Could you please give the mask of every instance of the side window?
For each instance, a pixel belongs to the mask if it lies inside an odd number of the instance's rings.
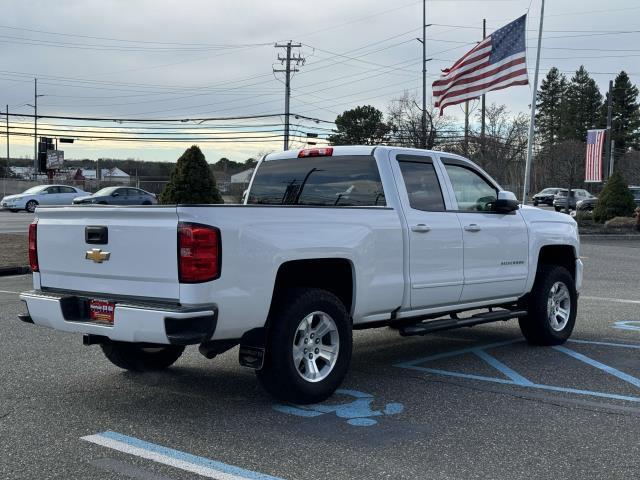
[[[407,191],[410,206],[415,209],[426,211],[444,211],[445,207],[440,185],[438,181],[435,169],[433,163],[404,161],[399,161],[399,164]]]
[[[497,200],[497,191],[495,187],[487,182],[480,174],[469,168],[457,165],[449,164],[445,163],[445,167],[450,179],[458,205],[458,209],[462,211],[491,211],[491,205]]]
[[[51,187],[46,188],[47,194],[56,194],[60,193],[60,191],[59,187],[55,186]]]
[[[60,188],[60,193],[71,194],[77,193],[75,189],[71,187],[63,186],[58,188]]]

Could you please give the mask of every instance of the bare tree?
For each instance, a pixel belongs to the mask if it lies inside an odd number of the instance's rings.
[[[529,121],[526,115],[522,113],[512,116],[505,105],[490,104],[486,109],[486,128],[484,138],[476,129],[470,133],[469,146],[469,156],[504,186],[514,191],[520,191],[524,174],[524,168],[526,157],[526,151]]]
[[[404,147],[421,148],[423,143],[422,126],[422,110],[418,104],[416,97],[405,91],[402,97],[392,100],[387,109],[387,116],[388,122],[391,126],[390,144]],[[452,121],[447,117],[441,117],[438,110],[430,106],[426,113],[426,149],[433,149],[437,144],[439,139],[445,131],[452,128]]]

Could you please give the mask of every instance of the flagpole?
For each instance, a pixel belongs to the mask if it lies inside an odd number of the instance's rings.
[[[523,193],[522,204],[525,205],[529,191],[532,157],[532,152],[534,140],[535,126],[535,113],[537,97],[537,90],[541,48],[541,43],[543,26],[544,10],[545,0],[542,0],[541,6],[538,41],[537,46],[537,52],[531,104],[530,125],[527,146],[527,152]]]

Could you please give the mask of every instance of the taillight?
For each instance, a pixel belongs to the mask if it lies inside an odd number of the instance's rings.
[[[39,270],[38,258],[37,247],[37,219],[29,225],[28,246],[28,250],[30,267],[33,272],[38,272]]]
[[[178,223],[178,266],[180,283],[200,283],[210,281],[220,277],[221,255],[221,241],[219,228],[193,223]]]
[[[298,153],[298,158],[313,157],[328,156],[332,156],[333,151],[333,147],[326,147],[324,148],[317,148],[300,150],[299,155]]]

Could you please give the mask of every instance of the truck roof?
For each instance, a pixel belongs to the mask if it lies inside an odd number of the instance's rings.
[[[435,152],[435,151],[393,146],[360,145],[346,146],[343,145],[339,146],[332,146],[333,150],[332,156],[353,155],[371,155],[374,149],[377,150],[404,150],[408,152],[420,152],[421,154],[433,152],[442,154],[444,152]],[[301,150],[328,148],[323,146],[316,146],[316,147],[293,149],[285,151],[271,153],[265,156],[264,161],[278,160],[298,158],[298,155]]]

